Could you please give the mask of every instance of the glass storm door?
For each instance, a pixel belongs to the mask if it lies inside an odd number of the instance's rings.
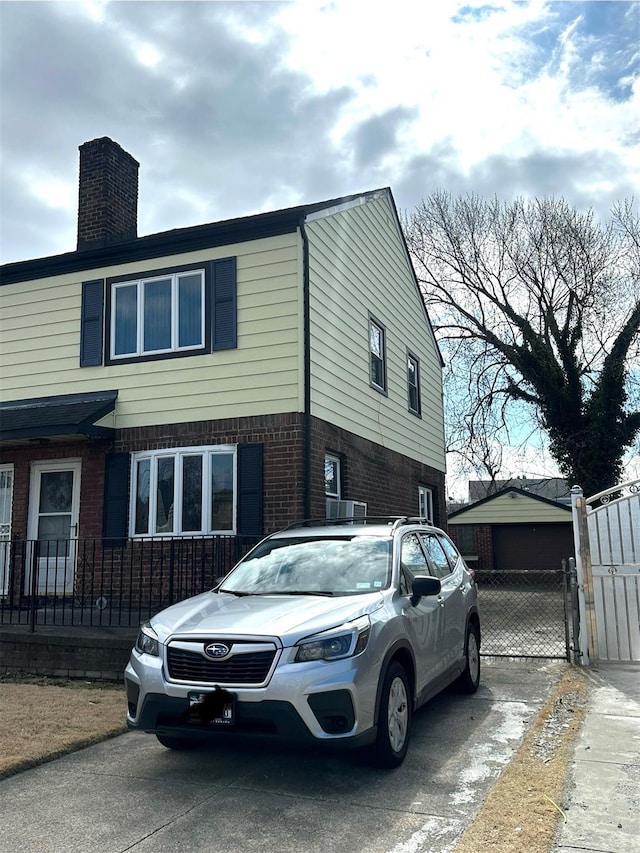
[[[37,572],[36,590],[37,594],[58,595],[73,592],[77,543],[81,461],[76,461],[32,463],[30,502],[29,535],[32,551],[31,566],[36,566]],[[29,593],[32,583],[32,577],[28,576],[28,588],[24,591]]]
[[[13,487],[13,466],[0,466],[0,596],[7,595],[9,582],[11,522]]]

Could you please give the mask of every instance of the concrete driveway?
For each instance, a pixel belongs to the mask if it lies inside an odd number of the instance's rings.
[[[129,733],[0,782],[0,852],[72,853],[105,853],[179,851],[218,853],[316,853],[425,853],[450,851],[477,811],[490,788],[519,745],[526,730],[566,668],[566,662],[484,658],[482,687],[473,698],[446,691],[418,712],[414,720],[413,738],[405,763],[394,772],[371,769],[358,754],[294,749],[262,741],[228,742],[193,753],[175,753],[161,747],[153,736]]]

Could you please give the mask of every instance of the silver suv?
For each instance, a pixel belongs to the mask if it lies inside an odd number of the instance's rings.
[[[407,754],[413,711],[453,681],[465,692],[476,692],[480,677],[480,628],[475,581],[447,534],[419,519],[395,518],[300,523],[265,538],[235,566],[215,589],[167,608],[142,626],[125,673],[129,728],[155,733],[161,744],[172,749],[189,748],[213,733],[262,733],[318,743],[367,747],[375,763],[386,768],[399,765]]]

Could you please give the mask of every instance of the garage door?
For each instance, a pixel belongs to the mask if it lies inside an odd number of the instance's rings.
[[[563,560],[573,555],[574,551],[572,525],[568,523],[530,524],[516,524],[494,525],[492,531],[493,539],[494,565],[496,570],[536,570],[559,569]]]

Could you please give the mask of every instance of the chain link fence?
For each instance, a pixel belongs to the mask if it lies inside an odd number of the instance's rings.
[[[521,657],[557,658],[570,660],[572,609],[570,575],[566,569],[547,571],[476,571],[479,594],[479,603],[482,634],[482,653],[486,655]]]

